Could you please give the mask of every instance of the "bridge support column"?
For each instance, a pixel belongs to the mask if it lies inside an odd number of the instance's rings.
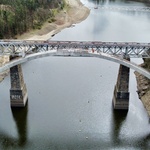
[[[129,77],[130,69],[128,67],[121,65],[120,66],[118,75],[117,84],[115,85],[113,99],[113,103],[114,109],[121,109],[128,110],[129,104],[129,94],[128,90],[129,84]]]
[[[11,86],[10,93],[10,99],[11,107],[24,107],[26,104],[28,97],[27,93],[26,84],[24,82],[22,70],[21,65],[17,65],[11,68],[10,69]]]

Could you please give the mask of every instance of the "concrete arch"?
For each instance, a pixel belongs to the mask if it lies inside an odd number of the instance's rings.
[[[150,79],[150,72],[149,72],[143,68],[132,62],[126,61],[128,60],[121,59],[121,58],[106,54],[102,53],[91,53],[83,51],[76,52],[74,51],[61,51],[53,50],[51,51],[50,51],[39,53],[27,55],[27,56],[23,58],[23,57],[13,60],[1,67],[0,68],[0,72],[2,72],[8,69],[10,69],[10,68],[19,64],[21,64],[25,62],[40,58],[44,57],[53,56],[71,57],[93,57],[105,59],[110,61],[115,62],[119,64],[121,64],[130,68],[138,72],[146,77]]]

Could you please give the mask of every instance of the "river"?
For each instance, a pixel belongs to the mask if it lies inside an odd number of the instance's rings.
[[[78,58],[48,57],[28,62],[22,65],[23,67],[24,78],[27,86],[28,94],[28,103],[26,109],[11,109],[9,99],[10,79],[9,75],[0,85],[0,97],[1,103],[0,112],[0,149],[15,150],[19,150],[23,149],[30,150],[104,150],[150,150],[150,126],[147,114],[136,92],[136,80],[132,69],[130,73],[130,99],[129,110],[127,113],[114,111],[112,107],[112,100],[114,87],[116,83],[119,65],[115,63],[96,58]],[[97,2],[92,0],[82,0],[81,2],[91,9],[89,17],[84,21],[71,28],[64,29],[62,32],[54,36],[52,40],[90,40],[125,42],[149,42],[150,36],[150,13],[146,12],[121,11],[94,9],[95,5],[122,6],[134,6],[147,7],[146,3],[131,1],[114,1],[105,0]],[[131,59],[139,64],[143,61],[139,59]]]

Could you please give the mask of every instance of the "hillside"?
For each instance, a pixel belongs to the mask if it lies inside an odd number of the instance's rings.
[[[43,23],[47,20],[50,22],[52,22],[54,21],[54,17],[59,11],[63,9],[65,5],[65,1],[63,0],[1,0],[0,3],[0,39],[7,38],[14,38],[16,34],[17,35],[21,34],[29,30],[30,29],[40,29]]]

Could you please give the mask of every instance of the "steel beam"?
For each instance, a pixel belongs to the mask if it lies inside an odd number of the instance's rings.
[[[94,49],[95,51],[103,53],[106,53],[110,55],[114,55],[119,57],[123,54],[121,53],[125,53],[131,58],[150,58],[150,52],[149,54],[150,48],[150,43],[142,43],[128,42],[130,43],[122,42],[111,42],[91,41],[85,41],[81,42],[75,41],[5,41],[1,40],[0,43],[0,55],[4,55],[19,56],[25,57],[26,55],[30,54],[43,52],[55,50],[79,50],[81,51]]]

